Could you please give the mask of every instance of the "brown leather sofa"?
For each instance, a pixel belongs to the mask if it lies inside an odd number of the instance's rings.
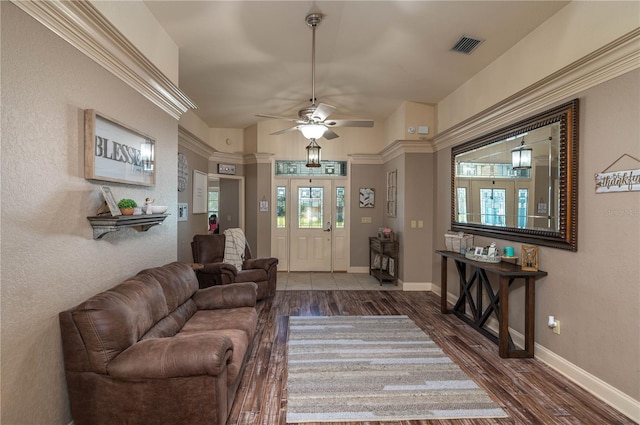
[[[59,314],[66,377],[74,425],[141,424],[224,425],[237,391],[257,326],[256,283],[242,283],[198,289],[198,281],[192,268],[184,263],[172,263],[161,267],[144,270],[108,291],[96,295],[77,306]]]
[[[257,297],[258,301],[276,294],[278,258],[265,257],[253,259],[249,245],[245,244],[245,254],[241,271],[231,264],[224,263],[225,237],[224,233],[202,235],[195,235],[191,244],[194,262],[205,266],[197,271],[197,276],[201,288],[239,282],[254,282],[258,285]]]

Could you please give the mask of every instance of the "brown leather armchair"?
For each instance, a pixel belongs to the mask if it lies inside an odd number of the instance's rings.
[[[278,259],[268,257],[252,259],[250,246],[245,243],[245,253],[241,271],[231,264],[224,263],[225,234],[209,234],[207,235],[195,235],[191,244],[194,263],[201,263],[204,267],[196,272],[200,288],[239,282],[254,282],[258,285],[257,296],[258,300],[275,295],[277,278],[277,269]]]

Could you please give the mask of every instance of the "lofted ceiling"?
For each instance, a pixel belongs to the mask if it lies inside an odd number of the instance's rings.
[[[316,79],[315,90],[317,101],[335,106],[337,110],[332,117],[385,120],[405,101],[435,104],[489,64],[568,3],[564,1],[197,1],[175,1],[145,1],[146,5],[179,47],[179,86],[200,108],[194,112],[211,128],[245,128],[261,120],[256,113],[296,118],[298,110],[309,105],[312,91],[311,66],[312,31],[304,19],[311,12],[321,12],[325,17],[316,30]],[[470,55],[452,52],[451,48],[463,34],[485,40]]]

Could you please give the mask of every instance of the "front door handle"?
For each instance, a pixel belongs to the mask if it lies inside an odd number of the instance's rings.
[[[331,232],[332,228],[332,225],[330,221],[328,221],[327,224],[327,229],[323,230],[326,232]]]

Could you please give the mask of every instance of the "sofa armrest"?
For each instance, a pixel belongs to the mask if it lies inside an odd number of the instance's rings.
[[[192,297],[195,302],[198,309],[205,310],[244,307],[253,307],[256,305],[257,291],[257,285],[253,282],[243,282],[241,283],[234,283],[223,285],[214,286],[198,290]]]
[[[278,258],[264,257],[262,258],[248,259],[243,262],[243,270],[250,269],[261,269],[268,270],[278,264]]]
[[[223,371],[232,352],[233,346],[231,339],[227,336],[218,334],[197,333],[196,334],[163,338],[151,338],[137,342],[121,353],[111,361],[107,367],[108,374],[113,377],[123,379],[153,379],[205,375],[217,376]]]
[[[220,262],[216,263],[207,263],[203,264],[203,268],[198,270],[199,272],[215,274],[226,274],[232,277],[232,281],[234,280],[236,275],[237,275],[238,271],[235,266],[231,264]]]

